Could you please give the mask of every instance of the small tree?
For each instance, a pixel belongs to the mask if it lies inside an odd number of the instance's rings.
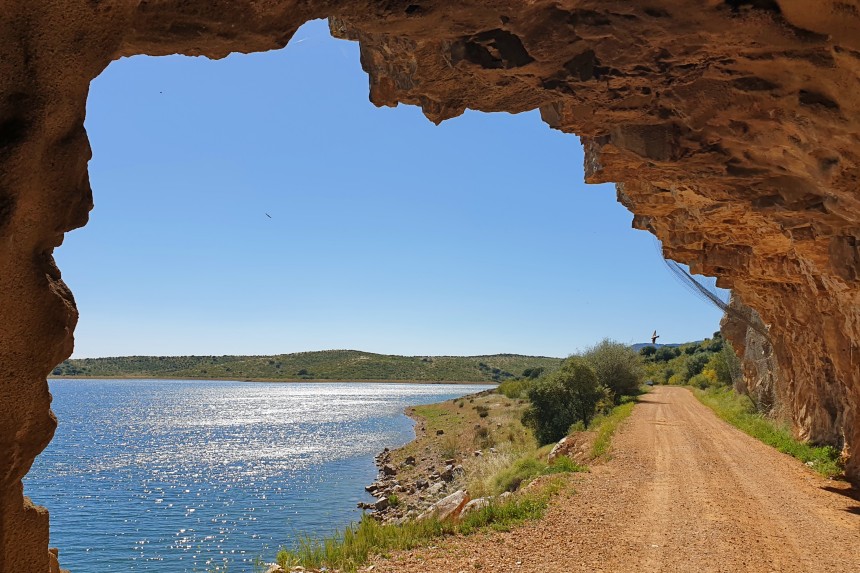
[[[644,371],[639,355],[627,345],[609,339],[605,339],[596,345],[588,349],[583,355],[583,359],[592,367],[600,384],[610,390],[614,395],[616,400],[620,400],[621,396],[635,394],[644,379]]]
[[[699,353],[688,357],[686,361],[686,376],[687,380],[698,374],[700,374],[710,359],[711,355],[707,353]]]
[[[530,379],[536,379],[540,377],[543,373],[545,369],[544,367],[532,367],[526,368],[523,372],[522,377]]]
[[[593,370],[584,360],[578,357],[571,357],[566,360],[558,371],[540,381],[527,392],[532,405],[523,414],[523,424],[532,428],[539,443],[546,444],[559,440],[567,434],[570,426],[577,422],[582,422],[586,427],[595,415],[595,410],[599,401],[606,395],[606,391],[601,387]]]
[[[676,347],[667,347],[663,346],[657,350],[654,356],[655,361],[667,362],[680,355],[681,353],[680,349]]]
[[[647,358],[653,356],[657,351],[657,347],[650,345],[641,348],[639,352],[640,355]]]

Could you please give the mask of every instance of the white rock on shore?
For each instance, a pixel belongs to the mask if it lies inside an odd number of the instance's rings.
[[[455,492],[431,505],[427,510],[418,517],[419,520],[426,519],[434,517],[440,521],[448,519],[457,519],[460,515],[463,509],[470,500],[468,493],[464,490],[459,490]]]

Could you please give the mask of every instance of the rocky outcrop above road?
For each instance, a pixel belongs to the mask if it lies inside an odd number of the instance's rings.
[[[0,78],[0,419],[0,570],[48,571],[47,514],[23,499],[21,480],[55,428],[45,376],[71,352],[77,310],[51,255],[65,232],[85,224],[93,201],[86,168],[90,152],[83,124],[89,81],[121,56],[183,54],[213,57],[283,47],[304,21],[328,17],[336,36],[361,42],[361,64],[370,76],[370,98],[376,105],[416,104],[434,123],[457,116],[466,109],[515,112],[538,109],[550,127],[582,136],[588,182],[618,182],[618,199],[634,213],[633,225],[659,236],[665,255],[719,279],[760,315],[768,330],[780,376],[777,390],[800,437],[843,446],[849,456],[860,444],[860,94],[860,2],[856,0],[662,0],[410,1],[216,2],[199,0],[89,1],[6,0],[0,19]],[[848,461],[849,476],[860,480],[860,456]]]

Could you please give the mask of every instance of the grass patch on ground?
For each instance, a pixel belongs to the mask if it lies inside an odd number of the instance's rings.
[[[279,565],[286,569],[297,565],[318,569],[324,567],[352,573],[376,556],[386,557],[390,551],[407,550],[426,545],[443,536],[459,534],[468,534],[484,530],[506,530],[525,521],[538,519],[543,516],[550,499],[560,488],[559,484],[549,483],[539,492],[516,496],[505,502],[495,503],[472,513],[459,522],[433,520],[411,521],[398,525],[381,523],[365,515],[359,523],[351,525],[327,538],[317,540],[309,538],[300,539],[294,549],[280,549],[276,559]]]
[[[794,438],[789,428],[756,412],[753,402],[747,396],[739,395],[730,388],[713,388],[706,390],[692,388],[694,395],[704,404],[710,408],[722,419],[751,436],[775,448],[779,451],[792,456],[809,465],[824,477],[836,477],[842,475],[844,470],[840,462],[840,452],[832,446],[817,446],[799,441]]]
[[[550,463],[544,461],[546,457],[545,447],[541,449],[525,455],[495,475],[493,480],[495,493],[501,493],[507,491],[515,491],[525,484],[540,476],[547,475],[588,471],[587,467],[578,464],[569,458],[561,455]]]
[[[610,448],[613,435],[621,423],[630,416],[635,405],[636,400],[635,396],[615,407],[607,414],[603,415],[599,415],[592,420],[591,428],[595,433],[595,438],[592,446],[591,455],[592,458],[598,458],[606,455]]]

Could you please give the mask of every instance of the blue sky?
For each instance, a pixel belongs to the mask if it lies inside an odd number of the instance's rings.
[[[378,109],[367,101],[367,77],[360,69],[357,44],[330,38],[324,21],[307,23],[285,50],[213,60],[186,57],[134,58],[114,62],[92,85],[86,123],[94,153],[90,171],[96,206],[86,227],[68,234],[56,257],[81,311],[74,357],[140,354],[262,354],[340,348],[409,355],[516,353],[564,356],[606,337],[626,342],[643,342],[656,327],[663,343],[704,338],[717,329],[720,313],[685,290],[663,266],[653,236],[630,228],[631,214],[616,202],[613,185],[585,186],[579,138],[550,130],[535,112],[517,115],[471,112],[435,127],[413,106]]]

